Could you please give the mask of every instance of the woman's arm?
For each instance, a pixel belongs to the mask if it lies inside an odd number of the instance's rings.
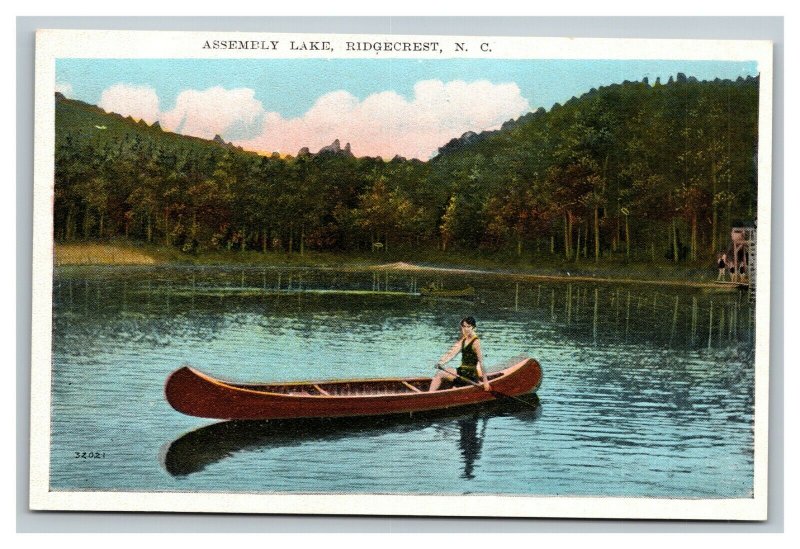
[[[444,365],[455,357],[461,350],[461,341],[463,340],[458,340],[439,360],[436,365]]]
[[[485,372],[484,365],[484,361],[480,342],[477,338],[473,344],[473,348],[476,353],[478,361],[477,362],[477,369],[478,375],[482,378],[485,391],[491,391],[490,386]]]

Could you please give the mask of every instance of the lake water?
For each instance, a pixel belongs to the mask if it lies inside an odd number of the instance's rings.
[[[746,292],[723,293],[658,286],[516,281],[510,277],[272,269],[204,268],[61,268],[54,281],[51,490],[187,491],[285,493],[495,494],[707,498],[753,497],[753,318]],[[168,374],[186,362],[212,375],[245,382],[318,379],[432,376],[434,362],[458,339],[460,318],[475,315],[490,371],[523,353],[537,358],[545,371],[537,408],[523,406],[419,418],[315,422],[220,422],[181,415],[166,403],[162,390]],[[451,289],[475,287],[477,300],[421,298],[414,291],[432,281]]]

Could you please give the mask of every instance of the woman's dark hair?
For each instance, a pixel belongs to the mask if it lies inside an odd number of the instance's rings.
[[[460,322],[460,324],[464,324],[465,323],[469,325],[474,328],[476,328],[476,321],[474,317],[471,316],[463,318]]]

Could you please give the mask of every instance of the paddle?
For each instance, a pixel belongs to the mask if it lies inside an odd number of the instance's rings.
[[[437,363],[434,367],[451,375],[454,375],[458,378],[480,389],[485,390],[483,385],[477,383],[469,379],[457,374],[458,373],[454,374]],[[487,391],[498,397],[512,399],[533,408],[537,408],[538,406],[517,397],[492,390]]]

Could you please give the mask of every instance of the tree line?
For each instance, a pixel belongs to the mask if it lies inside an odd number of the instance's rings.
[[[218,249],[301,252],[312,249],[329,251],[434,249],[455,253],[465,250],[579,260],[612,257],[641,260],[704,261],[726,245],[731,226],[754,222],[757,194],[758,78],[700,81],[680,75],[666,83],[627,82],[596,89],[548,110],[540,109],[504,125],[503,129],[451,142],[429,161],[353,157],[341,153],[303,154],[295,157],[263,156],[221,143],[180,136],[61,97],[56,99],[55,236],[58,241],[125,238],[177,247],[189,254]]]

